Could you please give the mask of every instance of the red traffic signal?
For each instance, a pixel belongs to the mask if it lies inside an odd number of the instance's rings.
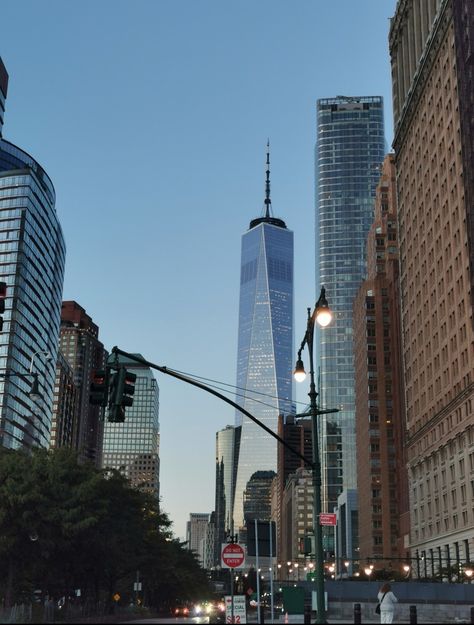
[[[123,381],[122,394],[122,398],[121,405],[125,407],[127,406],[129,407],[133,405],[133,396],[135,392],[135,384],[137,376],[135,374],[125,370],[123,370],[125,373]]]
[[[93,375],[93,380],[90,386],[90,395],[89,400],[90,404],[94,405],[98,405],[104,407],[107,405],[108,395],[108,370],[96,370]]]
[[[123,422],[125,419],[125,407],[129,407],[133,405],[133,396],[135,392],[135,388],[136,374],[132,373],[121,367],[113,376],[111,383],[111,391],[109,403],[109,411],[108,420],[111,422]]]

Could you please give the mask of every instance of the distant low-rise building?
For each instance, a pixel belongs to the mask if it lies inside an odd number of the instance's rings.
[[[313,546],[312,550],[314,556],[314,541],[310,538],[314,536],[313,523],[313,478],[311,469],[298,468],[294,473],[290,474],[285,485],[282,504],[282,525],[285,529],[281,546],[282,550],[278,558],[283,562],[298,562],[305,559],[305,552],[309,541]]]
[[[187,548],[195,553],[202,566],[203,564],[203,553],[208,537],[208,527],[211,517],[211,513],[190,513],[189,521],[187,522],[186,535]]]

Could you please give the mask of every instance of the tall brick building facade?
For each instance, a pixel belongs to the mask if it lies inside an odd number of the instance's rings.
[[[443,567],[451,577],[452,567],[470,560],[474,550],[474,368],[473,294],[474,276],[473,195],[474,148],[472,143],[473,109],[472,53],[474,33],[472,3],[465,0],[399,0],[390,31],[390,48],[392,71],[399,223],[402,336],[405,369],[407,449],[411,520],[410,540],[411,556],[422,558],[421,576],[430,575]]]
[[[373,558],[379,560],[377,565],[392,566],[391,559],[403,558],[407,554],[409,542],[408,495],[403,442],[405,424],[403,394],[399,300],[399,272],[395,172],[394,157],[391,153],[384,160],[381,177],[376,193],[375,218],[368,235],[367,252],[368,278],[363,282],[354,303],[354,345],[355,351],[357,470],[359,513],[359,537],[360,559]],[[401,559],[394,567],[400,569]]]

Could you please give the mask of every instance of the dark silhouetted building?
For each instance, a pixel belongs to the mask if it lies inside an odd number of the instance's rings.
[[[98,338],[99,331],[98,327],[84,309],[76,301],[63,301],[61,313],[60,348],[62,354],[73,371],[74,384],[77,388],[77,417],[75,421],[72,446],[78,453],[80,461],[90,461],[100,468],[101,462],[104,423],[101,414],[101,407],[89,404],[90,386],[95,371],[104,369],[107,355],[103,345]],[[65,392],[59,386],[55,393],[56,397]],[[57,406],[58,410],[61,405],[58,400]]]

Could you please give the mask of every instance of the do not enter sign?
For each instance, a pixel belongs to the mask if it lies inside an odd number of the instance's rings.
[[[245,552],[243,546],[237,543],[231,543],[229,544],[222,544],[221,557],[221,566],[224,568],[238,568],[243,566],[245,562]]]

